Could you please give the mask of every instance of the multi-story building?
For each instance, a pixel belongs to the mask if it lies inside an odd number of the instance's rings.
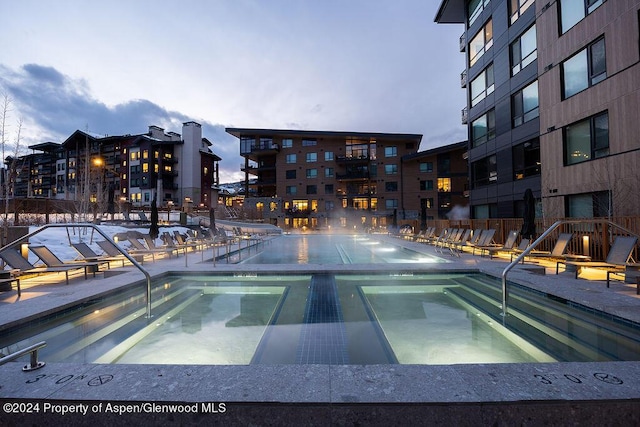
[[[430,160],[416,155],[423,135],[407,134],[256,129],[228,128],[227,132],[238,138],[240,143],[240,154],[244,157],[245,195],[244,209],[255,217],[285,227],[376,227],[389,225],[393,219],[417,219],[424,211],[424,218],[438,215],[437,207],[430,192],[434,190],[433,183],[438,181],[437,169],[432,165],[440,159],[436,153],[426,155]],[[443,174],[452,174],[446,155],[441,153]],[[422,169],[421,163],[431,164],[431,168]],[[421,209],[421,204],[427,207],[430,202],[428,211]]]
[[[46,197],[74,201],[86,201],[94,203],[106,203],[107,198],[113,198],[112,202],[127,202],[134,206],[149,206],[155,197],[159,205],[172,203],[177,207],[214,206],[218,203],[213,188],[219,185],[219,157],[212,152],[210,141],[202,137],[201,125],[194,122],[183,123],[183,135],[173,132],[165,133],[161,127],[150,126],[147,134],[114,136],[100,136],[77,130],[61,144],[50,142],[29,146],[33,153],[15,159],[7,158],[7,167],[14,170],[12,181],[13,197]]]
[[[631,216],[640,213],[640,199],[638,190],[640,155],[640,121],[638,115],[640,104],[640,1],[560,0],[548,6],[543,2],[537,2],[538,46],[542,175],[542,198],[545,213],[550,216],[588,217]]]
[[[562,0],[547,2],[528,0],[442,0],[435,20],[439,23],[462,23],[466,27],[459,46],[466,54],[466,69],[460,78],[468,94],[468,104],[462,119],[469,124],[470,199],[473,215],[502,217],[520,214],[518,200],[526,188],[531,188],[539,201],[540,214],[550,217],[589,217],[637,215],[640,210],[640,200],[637,196],[638,171],[635,165],[640,161],[640,122],[636,120],[640,87],[640,1]]]
[[[470,202],[471,215],[475,218],[520,216],[524,208],[523,196],[527,188],[531,189],[538,201],[541,197],[540,136],[536,13],[533,0],[443,0],[435,19],[436,23],[453,23],[464,24],[465,30],[460,40],[460,50],[465,53],[465,68],[461,75],[461,85],[467,92],[467,105],[462,111],[462,123],[468,125]]]

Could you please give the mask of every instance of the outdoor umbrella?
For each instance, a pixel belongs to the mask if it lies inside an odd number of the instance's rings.
[[[110,214],[112,219],[115,212],[115,202],[114,204],[115,193],[113,185],[111,184],[108,189],[107,209],[107,213]]]
[[[524,204],[523,223],[522,228],[520,233],[522,237],[532,240],[536,232],[535,217],[535,199],[533,193],[531,189],[527,189],[524,194]]]
[[[154,197],[152,201],[151,208],[151,223],[149,232],[149,236],[153,239],[157,238],[159,236],[158,217],[158,212],[156,198]]]

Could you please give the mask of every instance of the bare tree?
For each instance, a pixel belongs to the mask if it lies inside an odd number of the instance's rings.
[[[7,243],[9,222],[8,218],[9,214],[9,200],[13,195],[13,191],[17,173],[18,160],[23,122],[21,118],[19,118],[13,146],[14,153],[10,160],[2,170],[2,196],[4,200],[4,206],[2,242]],[[11,110],[11,101],[10,96],[3,94],[0,116],[0,132],[2,156],[2,161],[7,162],[6,152],[8,140],[8,126],[7,122],[9,114]]]

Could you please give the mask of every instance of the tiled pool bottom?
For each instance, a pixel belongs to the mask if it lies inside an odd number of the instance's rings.
[[[97,301],[49,317],[46,321],[32,322],[34,328],[21,327],[2,332],[0,346],[7,353],[45,339],[49,343],[40,355],[48,362],[221,365],[226,364],[424,364],[517,363],[569,361],[640,360],[638,325],[591,315],[584,310],[554,301],[536,293],[514,290],[509,319],[499,317],[499,291],[496,282],[481,274],[339,274],[317,273],[309,276],[183,276],[163,278],[154,289],[153,320],[143,317],[144,297],[136,292],[125,293],[112,300]]]

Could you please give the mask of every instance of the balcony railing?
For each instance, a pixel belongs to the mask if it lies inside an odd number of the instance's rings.
[[[459,42],[460,44],[459,43],[460,52],[465,52],[466,48],[466,33],[463,33],[460,37]]]
[[[466,107],[461,110],[461,123],[465,125],[468,123],[468,111],[467,107]]]
[[[369,172],[347,172],[349,173],[340,174],[336,173],[336,176],[335,174],[337,180],[365,180],[370,178],[370,176]]]
[[[466,88],[467,84],[467,70],[464,70],[461,74],[461,88]]]

